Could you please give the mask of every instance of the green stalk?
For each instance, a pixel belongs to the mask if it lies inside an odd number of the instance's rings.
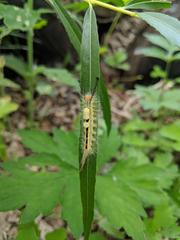
[[[167,60],[165,70],[166,75],[165,80],[165,82],[167,82],[169,78],[170,69],[171,67],[171,61],[169,60]]]
[[[28,82],[29,91],[28,102],[29,121],[29,126],[30,128],[33,124],[34,120],[34,84],[33,67],[33,58],[34,54],[33,45],[33,37],[34,33],[33,28],[30,27],[27,33],[27,46],[28,50],[27,54],[28,68],[29,73]],[[33,9],[34,0],[28,0],[27,6],[29,11],[32,11]]]
[[[107,46],[110,38],[115,29],[116,26],[121,16],[121,13],[117,13],[114,18],[112,23],[107,33],[104,41],[104,45]]]
[[[102,2],[98,0],[83,0],[89,3],[90,4],[100,6],[104,8],[106,8],[113,11],[121,13],[128,15],[132,17],[139,17],[137,13],[127,10],[122,7],[117,7],[113,5],[103,2]]]

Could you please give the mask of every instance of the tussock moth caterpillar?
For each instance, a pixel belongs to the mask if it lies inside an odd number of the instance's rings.
[[[97,98],[95,94],[97,83],[94,89],[93,94],[87,93],[89,94],[85,94],[82,98],[82,128],[83,128],[81,136],[82,138],[82,152],[83,152],[81,161],[80,165],[80,171],[83,168],[85,163],[88,156],[94,153],[95,153],[96,149],[97,133],[97,111],[98,103]],[[98,83],[98,79],[97,77],[97,81]]]

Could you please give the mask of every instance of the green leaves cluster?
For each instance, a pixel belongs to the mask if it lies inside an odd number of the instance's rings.
[[[40,214],[49,215],[59,203],[62,207],[62,218],[66,220],[74,236],[78,239],[82,232],[82,217],[79,185],[78,158],[78,145],[77,147],[78,136],[78,132],[65,132],[61,130],[54,129],[52,138],[46,133],[35,130],[31,131],[25,130],[19,132],[26,147],[30,148],[34,153],[33,155],[19,160],[7,162],[0,165],[4,170],[0,177],[0,211],[6,211],[16,209],[22,209],[21,224],[26,224],[30,223]],[[156,154],[154,163],[150,163],[148,157],[144,157],[149,148],[143,144],[139,146],[127,142],[124,138],[120,137],[116,129],[113,129],[108,139],[105,132],[99,137],[98,160],[98,167],[97,184],[95,197],[96,211],[107,223],[101,227],[108,232],[116,232],[111,229],[116,229],[123,228],[129,236],[136,240],[143,239],[149,234],[153,234],[152,231],[159,232],[156,228],[151,230],[149,226],[147,231],[147,227],[151,219],[142,221],[148,217],[144,207],[159,206],[162,201],[167,202],[171,200],[166,191],[172,186],[174,180],[177,176],[177,168],[172,163],[172,155],[166,161],[167,155],[161,151]],[[151,123],[142,122],[134,128],[132,122],[125,126],[125,135],[132,131],[145,131],[155,129],[155,126]],[[115,164],[110,164],[111,157],[115,157],[119,160]],[[173,226],[177,228],[176,223],[176,217],[172,211]],[[119,158],[118,148],[123,146],[123,150]],[[128,155],[127,154],[126,148],[129,148],[128,153],[133,153]],[[135,147],[136,155],[132,152]],[[113,151],[106,151],[110,149]]]
[[[15,30],[28,31],[29,28],[36,28],[36,23],[38,28],[39,28],[40,21],[42,26],[42,21],[41,16],[41,14],[47,12],[47,10],[39,9],[41,10],[35,10],[29,11],[28,7],[22,8],[17,7],[17,6],[0,3],[0,19],[4,20],[3,21],[3,25],[0,28],[0,40],[11,32]],[[8,15],[7,13],[8,11]]]
[[[76,165],[77,167],[78,151],[74,143],[74,149],[76,149],[76,156],[72,149],[70,154],[68,154],[69,150],[69,141],[75,143],[72,139],[75,138],[77,140],[75,133],[68,134],[60,130],[54,130],[54,135],[53,139],[43,132],[35,131],[22,131],[21,134],[26,146],[30,147],[36,154],[21,160],[8,162],[3,165],[4,170],[10,173],[8,179],[5,171],[0,177],[1,193],[1,202],[0,206],[1,211],[6,211],[9,209],[23,208],[20,224],[26,224],[33,221],[39,214],[48,215],[51,213],[53,208],[61,202],[62,206],[66,206],[62,213],[63,218],[67,220],[75,236],[78,237],[82,231],[82,218],[78,172],[75,166],[74,160],[76,160]],[[57,137],[60,141],[60,147],[58,142]],[[64,159],[63,154],[67,153]],[[73,208],[75,204],[77,208]],[[71,214],[69,214],[70,208],[71,210]],[[53,172],[53,165],[55,169]],[[64,147],[66,144],[66,150]]]
[[[37,80],[36,85],[36,89],[39,93],[40,94],[49,95],[53,95],[54,89],[54,88],[51,83],[52,81],[56,86],[58,85],[62,85],[64,84],[68,86],[72,87],[77,91],[79,91],[79,84],[77,78],[70,72],[66,69],[62,67],[60,68],[51,68],[40,65],[38,66],[34,66],[33,73],[33,77]],[[14,56],[12,55],[6,55],[4,56],[5,60],[5,66],[19,74],[22,78],[28,81],[29,76],[28,67],[27,63],[22,59]],[[41,80],[42,76],[46,77],[48,81]],[[6,86],[10,86],[12,85],[8,84],[6,80]],[[15,86],[17,86],[18,87],[17,83]]]
[[[146,36],[145,37],[150,43],[154,45],[153,47],[140,48],[136,50],[137,55],[138,54],[142,54],[148,57],[151,57],[159,59],[165,62],[169,61],[171,62],[180,60],[180,52],[179,48],[172,44],[163,37],[161,35],[148,33],[144,35]]]
[[[105,57],[105,63],[111,67],[113,68],[122,70],[127,71],[130,69],[130,65],[126,62],[128,57],[127,58],[127,54],[123,49],[119,49],[119,50],[112,54]]]
[[[144,12],[142,13],[138,13],[139,16],[151,26],[157,30],[172,44],[178,47],[180,47],[180,22],[179,20],[175,18],[161,13],[153,12]]]
[[[160,111],[165,111],[167,112],[168,110],[175,111],[177,114],[180,110],[179,108],[180,100],[180,90],[178,89],[173,88],[168,90],[156,89],[155,88],[151,86],[149,87],[137,86],[135,91],[137,95],[141,97],[140,102],[144,109],[147,110],[153,110],[154,114],[158,115],[162,112]]]
[[[160,78],[164,80],[169,80],[170,76],[169,76],[172,64],[176,61],[180,61],[180,54],[179,47],[178,47],[165,39],[165,38],[160,35],[156,34],[152,34],[148,33],[149,34],[145,34],[145,38],[154,46],[144,47],[137,48],[135,53],[137,54],[141,54],[147,57],[158,59],[162,61],[166,64],[165,69],[162,69],[162,67],[157,65],[154,66],[153,69],[150,74],[152,78]],[[178,79],[174,79],[175,82]]]

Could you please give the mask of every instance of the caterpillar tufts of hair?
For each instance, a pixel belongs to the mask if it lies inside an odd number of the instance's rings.
[[[90,155],[95,153],[96,149],[97,133],[97,117],[98,101],[96,95],[87,94],[82,97],[82,106],[81,122],[82,128],[81,139],[82,147],[81,145],[82,151],[82,157],[80,165],[80,170],[82,170],[85,164],[87,159]]]

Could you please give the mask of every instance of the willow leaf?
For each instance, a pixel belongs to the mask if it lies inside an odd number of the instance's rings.
[[[81,81],[80,83],[81,87],[81,91],[83,95],[87,93],[92,93],[93,89],[95,88],[97,79],[98,79],[100,74],[99,57],[99,44],[97,28],[96,17],[92,6],[90,6],[87,11],[84,18],[83,29],[82,41],[81,50]],[[83,209],[83,213],[84,233],[85,240],[88,240],[91,229],[91,224],[93,219],[94,211],[94,194],[95,190],[96,168],[96,152],[87,156],[86,162],[83,168],[80,172],[81,196]],[[84,149],[80,146],[80,163],[82,158]],[[83,127],[80,135],[82,136],[83,132]],[[96,149],[96,142],[93,147]],[[81,145],[81,140],[79,144]]]
[[[81,31],[77,24],[67,11],[63,6],[59,0],[46,0],[53,8],[64,26],[67,33],[71,42],[76,50],[78,54],[80,54],[81,38]],[[103,79],[101,76],[99,83],[100,89],[100,100],[102,108],[104,118],[107,128],[108,133],[110,132],[111,126],[111,115],[110,104],[108,95],[104,80]]]

